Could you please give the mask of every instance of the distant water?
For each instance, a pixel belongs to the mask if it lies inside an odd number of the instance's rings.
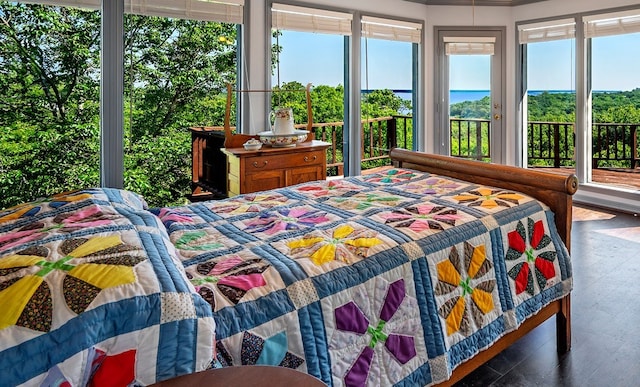
[[[453,104],[468,101],[476,101],[490,95],[490,90],[450,90],[450,104]],[[575,90],[530,90],[527,95],[534,96],[547,92],[552,94],[563,93],[575,93]],[[411,100],[413,91],[404,89],[394,89],[393,92],[399,97],[406,100]],[[617,92],[614,90],[598,90],[593,93],[604,92]],[[362,93],[368,93],[374,90],[363,90]]]
[[[449,100],[450,104],[460,103],[466,101],[474,101],[479,100],[485,97],[490,95],[490,90],[451,90]]]
[[[450,104],[468,101],[474,101],[479,100],[485,97],[490,95],[490,90],[450,90]],[[567,93],[575,93],[575,90],[529,90],[528,93],[529,96],[536,96],[545,92],[552,94]],[[593,91],[596,92],[601,92],[599,91]]]

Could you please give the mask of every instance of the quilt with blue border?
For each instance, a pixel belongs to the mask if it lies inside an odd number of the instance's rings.
[[[571,259],[555,228],[553,213],[544,204],[518,192],[478,185],[446,177],[404,169],[390,169],[373,175],[307,183],[280,189],[178,207],[152,209],[166,227],[192,285],[213,310],[216,323],[216,358],[221,366],[263,364],[290,367],[313,375],[331,386],[429,385],[447,380],[454,368],[514,329],[547,304],[568,294],[572,287]]]
[[[89,385],[123,386],[148,384],[208,368],[213,363],[215,324],[210,306],[195,292],[159,219],[147,210],[144,200],[131,192],[109,189],[89,189],[65,193],[0,211],[0,385],[82,386]]]

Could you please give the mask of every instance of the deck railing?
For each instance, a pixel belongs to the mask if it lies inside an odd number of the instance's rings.
[[[640,123],[593,123],[592,128],[592,168],[635,168],[640,166]],[[552,166],[556,168],[563,166],[573,166],[575,161],[575,132],[573,123],[538,121],[529,121],[527,127],[527,151],[529,166]],[[451,155],[460,157],[484,160],[489,160],[491,156],[491,131],[490,120],[480,119],[466,119],[450,118],[451,146]]]
[[[640,124],[616,123],[602,124],[604,123],[593,124],[592,134],[593,142],[593,159],[592,157],[593,168],[598,168],[600,162],[607,162],[616,168],[620,162],[629,163],[629,168],[635,168],[640,164],[638,144],[639,140],[638,136]]]
[[[413,124],[411,116],[395,115],[361,120],[361,168],[366,169],[390,164],[389,151],[394,147],[413,149]],[[640,166],[639,149],[640,124],[614,123],[595,123],[592,128],[592,158],[593,168],[635,168]],[[574,163],[575,135],[573,123],[533,121],[527,124],[527,150],[529,166],[572,167]],[[461,157],[488,161],[491,157],[491,126],[489,120],[452,118],[450,122],[451,140],[451,155]],[[223,173],[219,175],[220,182],[214,179],[218,174],[221,161],[216,158],[224,141],[224,133],[217,128],[192,128],[193,146],[193,169],[194,181],[199,181],[196,177],[203,176],[215,187],[224,185],[227,179]],[[344,175],[343,140],[344,122],[313,123],[313,129],[316,139],[332,143],[327,150],[327,172],[329,176]]]
[[[593,168],[603,168],[610,167],[633,168],[640,166],[640,124],[616,123],[594,123],[592,130],[592,160]],[[527,127],[527,155],[530,166],[552,166],[556,168],[574,165],[575,136],[573,123],[541,121],[529,121]],[[412,117],[396,115],[363,120],[361,126],[361,141],[362,168],[375,167],[387,161],[389,150],[394,147],[412,148]],[[491,121],[484,119],[470,119],[450,118],[451,145],[450,150],[452,156],[488,161],[491,157]],[[328,167],[330,175],[342,175],[344,171],[343,160],[343,122],[314,123],[315,138],[332,143],[328,151]]]
[[[490,126],[490,121],[481,119],[470,119],[450,118],[450,154],[457,157],[470,158],[481,160],[490,160],[491,154],[490,137],[491,139]]]
[[[592,128],[592,168],[635,168],[640,164],[638,143],[640,134],[639,130],[640,124],[616,123],[593,123]],[[528,156],[530,164],[541,165],[547,165],[552,164],[556,168],[563,166],[574,166],[575,132],[574,123],[544,122],[528,122]]]
[[[573,123],[547,122],[531,121],[528,124],[527,137],[527,156],[529,161],[529,165],[547,165],[556,168],[571,165],[574,160],[575,136]]]
[[[361,160],[363,169],[389,164],[389,152],[393,147],[412,148],[412,116],[394,115],[361,120]],[[333,145],[327,150],[327,163],[328,175],[344,175],[343,138],[344,121],[327,123],[316,123],[312,125],[314,133],[316,139],[328,142]],[[297,127],[306,127],[306,125],[297,125]]]

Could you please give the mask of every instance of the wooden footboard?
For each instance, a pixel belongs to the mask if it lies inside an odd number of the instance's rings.
[[[394,166],[428,172],[461,179],[480,184],[519,191],[535,198],[545,203],[554,211],[557,230],[569,250],[572,220],[572,196],[578,188],[578,180],[575,175],[565,176],[510,166],[486,163],[395,148],[391,150],[390,156]],[[458,381],[493,357],[552,316],[556,315],[557,349],[560,354],[569,350],[571,346],[570,295],[565,297],[552,303],[523,323],[519,329],[508,334],[470,360],[459,365],[454,371],[450,380],[446,381],[443,385],[450,385]]]

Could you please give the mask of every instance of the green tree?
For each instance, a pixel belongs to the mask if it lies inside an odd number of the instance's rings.
[[[191,148],[188,127],[206,125],[219,125],[223,123],[226,104],[226,83],[236,85],[236,28],[234,24],[205,22],[201,21],[129,15],[125,18],[125,65],[126,121],[125,188],[141,193],[152,206],[183,203],[191,185]]]
[[[0,8],[0,109],[0,207],[74,188],[98,185],[99,82],[99,13],[68,8],[1,2]]]
[[[486,96],[479,100],[471,101],[465,101],[453,104],[450,107],[450,116],[452,117],[464,119],[490,119],[491,109],[491,100],[489,96]]]
[[[100,13],[71,8],[0,2],[0,173],[0,208],[65,190],[99,185],[100,17]],[[236,54],[236,26],[230,24],[126,15],[125,22],[125,187],[142,193],[151,205],[167,205],[181,202],[189,191],[190,173],[190,140],[188,126],[222,124],[225,108],[224,88],[227,82],[235,84]]]
[[[395,115],[400,114],[401,111],[410,111],[411,109],[410,102],[406,101],[394,94],[392,90],[386,89],[379,90],[375,90],[363,96],[361,105],[362,117],[367,118]]]

